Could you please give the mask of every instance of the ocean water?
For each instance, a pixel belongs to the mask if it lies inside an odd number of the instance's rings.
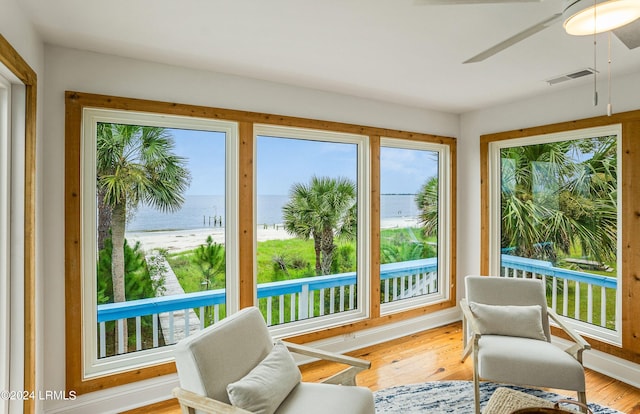
[[[195,229],[201,228],[224,227],[225,217],[225,210],[224,197],[220,195],[206,196],[200,195],[198,196],[185,196],[185,202],[180,210],[172,213],[164,213],[147,206],[140,206],[127,224],[127,231],[149,231]],[[419,214],[414,200],[416,195],[404,195],[381,195],[381,219],[414,217]],[[282,223],[282,208],[288,201],[288,195],[259,195],[257,201],[257,223],[270,225]]]

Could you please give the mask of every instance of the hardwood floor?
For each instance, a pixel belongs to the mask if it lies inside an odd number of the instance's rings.
[[[358,385],[369,387],[373,391],[398,385],[433,381],[456,380],[470,380],[472,376],[472,362],[468,358],[463,364],[460,360],[462,347],[460,322],[379,344],[349,353],[350,355],[370,360],[373,368],[358,374]],[[586,375],[588,400],[630,414],[640,414],[640,389],[631,386],[588,369]],[[301,367],[304,381],[316,381],[321,380],[338,371],[342,367],[332,363],[315,362]],[[127,412],[126,414],[135,414],[152,412],[156,414],[180,414],[180,410],[175,400],[169,401]],[[550,390],[561,394],[573,396],[573,393],[560,390]]]

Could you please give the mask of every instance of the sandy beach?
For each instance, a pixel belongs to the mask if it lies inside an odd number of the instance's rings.
[[[147,251],[162,248],[166,249],[170,252],[176,252],[194,249],[199,246],[206,243],[207,236],[211,236],[214,242],[224,244],[225,242],[225,228],[204,228],[200,229],[161,231],[127,232],[126,237],[129,243],[140,242],[143,249]],[[286,239],[293,238],[282,227],[276,228],[272,226],[266,229],[259,225],[256,232],[258,241],[278,239]]]
[[[160,248],[165,249],[170,252],[177,252],[194,249],[199,246],[206,243],[207,236],[211,236],[214,242],[224,244],[225,228],[204,228],[198,229],[160,231],[126,232],[126,238],[131,245],[138,241],[146,252]],[[256,231],[257,242],[269,240],[282,239],[289,239],[293,237],[289,234],[280,226],[271,226],[258,225]],[[394,218],[392,219],[386,219],[381,222],[381,229],[392,228],[413,227],[417,226],[417,222],[416,218]]]

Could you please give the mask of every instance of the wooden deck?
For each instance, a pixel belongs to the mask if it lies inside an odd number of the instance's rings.
[[[462,346],[460,322],[401,338],[353,352],[348,355],[369,359],[372,363],[372,368],[358,375],[358,385],[369,387],[374,391],[393,386],[431,381],[462,380],[472,380],[472,362],[468,359],[462,364],[460,360]],[[588,369],[586,375],[588,400],[630,414],[640,414],[640,389],[636,388]],[[318,362],[301,367],[304,381],[315,381],[323,379],[338,371],[341,367],[334,364]],[[170,400],[165,402],[126,412],[126,414],[136,414],[152,412],[156,414],[181,414],[176,400]],[[571,392],[552,390],[561,394],[573,396]]]
[[[564,261],[570,263],[574,264],[581,268],[585,269],[596,270],[601,270],[603,271],[612,272],[614,269],[606,265],[601,263],[601,262],[583,259],[569,258],[565,258]]]
[[[161,313],[158,317],[161,330],[167,344],[171,344],[175,343],[184,338],[186,333],[186,319],[188,319],[189,331],[189,335],[193,335],[200,330],[200,320],[192,308],[191,308],[186,316],[184,310],[167,313]],[[161,296],[184,295],[185,292],[173,270],[165,257],[156,253],[146,256],[147,263],[153,263],[157,266],[163,269],[164,281],[162,285],[165,289],[156,296]],[[152,276],[152,278],[157,278],[157,276]]]

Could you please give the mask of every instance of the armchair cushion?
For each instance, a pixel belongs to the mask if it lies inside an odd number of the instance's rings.
[[[279,407],[276,414],[318,414],[337,413],[360,414],[371,414],[375,412],[373,395],[368,388],[356,386],[338,386],[330,384],[302,382],[295,387],[291,393]]]
[[[583,366],[569,354],[552,343],[518,337],[487,335],[481,337],[479,342],[478,363],[478,368],[480,376],[485,379],[503,383],[585,391],[585,380]]]
[[[524,306],[506,305],[493,305],[470,302],[469,306],[475,318],[476,325],[481,335],[500,335],[536,339],[546,341],[548,340],[544,332],[542,321],[542,310],[540,305],[528,305]]]
[[[278,341],[268,355],[244,377],[237,381],[227,385],[227,390],[230,401],[233,405],[258,414],[273,414],[289,394],[301,381],[301,374],[293,358],[283,343]]]

